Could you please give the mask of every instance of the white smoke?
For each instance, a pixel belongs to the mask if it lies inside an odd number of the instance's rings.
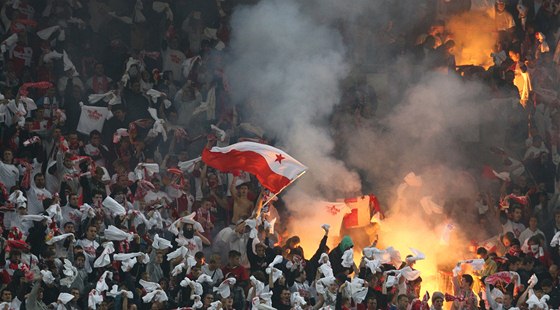
[[[303,13],[298,2],[290,0],[271,0],[261,2],[251,7],[243,7],[236,10],[232,18],[233,38],[231,45],[232,62],[225,68],[231,79],[234,101],[239,103],[249,100],[258,102],[254,111],[250,111],[267,130],[279,140],[279,146],[309,167],[309,171],[298,184],[298,188],[304,189],[309,195],[342,194],[360,191],[360,182],[357,174],[349,170],[342,161],[336,159],[332,156],[334,145],[328,124],[328,117],[340,98],[339,81],[348,73],[348,65],[345,60],[345,48],[341,37],[335,29],[317,23],[309,16]]]
[[[350,197],[362,192],[359,175],[346,164],[358,169],[377,187],[365,189],[376,194],[383,190],[386,198],[394,194],[397,186],[409,171],[432,178],[432,182],[426,182],[425,193],[446,209],[445,202],[450,198],[474,196],[477,190],[474,182],[463,169],[470,159],[465,154],[466,146],[479,144],[482,134],[478,131],[491,117],[491,113],[483,113],[481,96],[486,91],[480,83],[466,82],[455,76],[429,72],[405,58],[392,57],[385,67],[389,77],[386,104],[391,105],[388,115],[370,121],[373,126],[357,127],[351,122],[342,128],[337,138],[346,149],[344,162],[334,157],[335,143],[328,118],[341,97],[340,81],[348,76],[350,69],[349,52],[357,47],[344,45],[356,39],[344,41],[340,33],[341,29],[379,29],[391,20],[395,22],[393,29],[411,29],[416,20],[404,18],[410,10],[423,11],[419,16],[428,15],[425,8],[411,5],[415,1],[405,1],[392,9],[388,1],[355,1],[356,7],[337,1],[264,0],[253,6],[237,8],[233,15],[232,22],[231,62],[225,67],[233,89],[233,101],[238,104],[253,102],[254,111],[249,111],[257,122],[278,139],[278,146],[309,167],[308,173],[289,189],[284,197],[286,204],[292,213],[290,233],[302,235],[302,242],[317,242],[320,238],[321,213],[309,207],[313,201]],[[431,242],[441,234],[440,230],[430,229],[438,219],[439,228],[450,217],[461,218],[449,210],[430,219],[423,218],[418,204],[411,203],[402,208],[400,214],[393,214],[389,222],[405,223],[403,233],[413,235],[419,240]],[[386,47],[374,39],[368,48],[369,56]],[[468,213],[468,202],[461,202],[454,206]],[[423,226],[430,234],[418,233],[417,226]],[[395,33],[400,40],[410,34]],[[410,214],[416,214],[413,227]],[[359,17],[359,25],[351,21]],[[393,204],[392,199],[384,199],[389,204]],[[369,14],[369,19],[364,19],[364,13]],[[432,271],[437,270],[432,260]]]

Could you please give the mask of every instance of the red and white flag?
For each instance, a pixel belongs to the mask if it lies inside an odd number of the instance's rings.
[[[245,171],[255,175],[261,184],[272,192],[277,194],[285,187],[307,170],[308,168],[283,151],[268,145],[252,142],[241,142],[225,147],[213,147],[212,149],[204,148],[202,155],[202,160],[209,166],[217,169],[223,172],[233,172],[239,170]]]
[[[384,216],[380,208],[380,206],[376,196],[371,194],[360,197],[344,199],[344,201],[349,208],[351,209],[351,213],[346,215],[344,218],[344,226],[347,228],[354,228],[367,226],[375,220],[373,217],[377,214],[379,219],[383,219]]]

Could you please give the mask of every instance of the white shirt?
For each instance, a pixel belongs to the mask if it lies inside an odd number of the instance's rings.
[[[67,222],[71,222],[75,225],[80,225],[82,217],[82,213],[79,209],[75,209],[67,205],[68,206],[65,206],[61,207],[62,211],[63,223],[60,224],[63,225]]]
[[[5,228],[11,229],[12,227],[16,227],[20,229],[25,237],[28,235],[28,231],[33,225],[33,221],[22,221],[21,217],[22,216],[17,213],[17,211],[12,211],[14,212],[5,212],[4,217],[3,223]]]
[[[525,230],[525,226],[521,223],[515,223],[508,219],[506,223],[503,225],[502,226],[504,235],[507,232],[512,232],[516,238],[519,238],[520,234]]]
[[[539,234],[542,235],[543,238],[545,238],[545,236],[543,232],[537,228],[536,231],[533,231],[529,228],[527,228],[523,231],[522,231],[518,238],[520,242],[521,245],[524,245],[527,240],[534,236]],[[546,243],[546,238],[545,240],[545,245]]]
[[[30,188],[27,192],[28,206],[28,214],[33,214],[31,215],[38,214],[44,212],[43,200],[52,198],[52,194],[45,188],[38,188],[32,184]]]
[[[7,164],[2,161],[0,161],[0,182],[1,182],[5,185],[7,190],[10,191],[11,188],[16,185],[20,175],[19,170],[15,165],[11,164]]]
[[[537,157],[542,153],[544,153],[548,154],[549,152],[545,145],[541,143],[541,145],[540,147],[536,147],[533,145],[530,146],[527,150],[524,156],[524,160],[531,159],[533,159]]]
[[[84,255],[85,255],[87,259],[87,263],[88,263],[92,266],[96,258],[96,250],[99,246],[99,245],[95,240],[91,241],[87,239],[81,239],[76,242],[76,246],[79,245],[84,249]]]
[[[106,146],[102,145],[99,147],[94,146],[91,144],[87,144],[84,148],[84,153],[88,156],[92,157],[93,156],[102,156],[102,155],[100,147],[104,149],[106,151],[108,151]],[[95,161],[98,166],[106,167],[105,159],[104,158],[100,158]]]
[[[196,256],[195,255],[196,253],[203,250],[203,246],[202,241],[199,236],[193,236],[193,238],[188,239],[181,235],[180,234],[178,238],[176,238],[176,242],[181,246],[185,246],[188,250],[188,255]]]
[[[221,282],[224,277],[222,270],[219,268],[214,269],[216,270],[210,270],[208,266],[208,264],[206,264],[202,266],[201,271],[212,278],[212,282],[211,284],[213,285],[221,283]]]
[[[186,61],[186,56],[180,51],[169,48],[162,52],[163,71],[161,72],[168,71],[172,71],[174,79],[179,80],[182,78],[182,64],[185,59]]]
[[[162,191],[155,192],[150,190],[145,196],[144,199],[147,205],[148,204],[152,203],[158,200],[158,199],[164,200],[168,201],[168,202],[172,201],[168,194]]]

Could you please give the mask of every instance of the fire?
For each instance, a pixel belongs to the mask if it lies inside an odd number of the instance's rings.
[[[432,227],[423,220],[420,215],[408,215],[403,214],[390,217],[381,223],[380,236],[381,248],[391,246],[400,251],[403,262],[407,255],[413,254],[410,250],[411,247],[419,250],[426,255],[426,259],[417,261],[413,268],[421,271],[422,283],[420,296],[421,298],[427,290],[431,294],[435,291],[447,291],[447,286],[446,273],[452,270],[453,264],[462,258],[460,249],[454,249],[440,243],[441,235],[437,233],[444,227]]]
[[[342,236],[336,236],[335,226],[332,222],[327,245],[332,249],[337,245],[343,235],[348,234],[354,242],[354,256],[356,265],[359,265],[363,248],[378,240],[377,247],[381,250],[391,246],[400,252],[401,260],[405,261],[407,255],[412,254],[411,247],[425,253],[426,259],[417,261],[413,268],[421,271],[422,280],[420,298],[428,291],[431,295],[435,290],[452,294],[451,281],[451,272],[458,261],[474,258],[467,247],[470,243],[466,237],[471,234],[467,231],[471,226],[469,222],[468,211],[463,208],[454,206],[471,205],[467,200],[471,197],[476,197],[477,188],[468,174],[438,166],[426,170],[421,176],[405,177],[403,182],[396,190],[396,201],[386,208],[387,217],[378,223],[342,232]],[[287,230],[292,235],[299,235],[306,259],[310,259],[315,252],[324,233],[320,225],[336,218],[321,211],[317,208],[310,209],[313,203],[300,199],[287,200],[291,210],[297,210],[289,220],[290,226]],[[435,207],[428,210],[420,202],[426,197],[431,197],[433,204],[438,204],[442,207],[439,211]]]
[[[497,37],[494,21],[487,12],[481,11],[471,11],[452,17],[448,22],[446,27],[455,43],[455,51],[456,63],[458,66],[465,65],[471,65],[482,66],[487,69],[493,64],[491,53],[495,50],[494,49]]]

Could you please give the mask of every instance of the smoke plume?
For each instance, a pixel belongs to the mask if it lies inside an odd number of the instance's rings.
[[[320,225],[324,219],[321,211],[310,207],[317,200],[333,200],[371,192],[381,197],[384,209],[389,209],[388,216],[378,232],[382,246],[396,246],[405,256],[411,246],[426,252],[428,259],[419,265],[433,285],[440,265],[448,265],[462,258],[468,227],[477,222],[473,207],[478,191],[475,174],[478,165],[472,159],[482,157],[474,150],[481,145],[481,127],[487,128],[492,116],[483,105],[486,88],[477,82],[466,82],[458,77],[428,70],[407,57],[391,55],[391,49],[405,38],[414,41],[419,20],[434,14],[428,7],[416,5],[416,0],[393,5],[386,1],[353,1],[354,5],[338,1],[267,0],[250,7],[236,8],[232,21],[231,60],[226,69],[231,81],[235,103],[253,102],[251,114],[269,132],[278,138],[278,145],[310,168],[308,173],[289,189],[283,197],[292,214],[290,233],[300,235],[308,258],[321,237]],[[335,142],[329,118],[341,97],[341,82],[353,69],[349,58],[359,51],[361,59],[371,60],[380,55],[390,55],[383,63],[387,89],[376,88],[384,113],[379,117],[365,120],[366,125],[357,126],[351,119],[338,130]],[[412,171],[423,178],[423,184],[420,188],[402,187],[404,177]],[[442,212],[428,214],[419,202],[427,197],[442,208]],[[444,228],[449,225],[456,227],[450,242],[439,243]],[[363,40],[356,40],[364,31],[373,35]],[[442,260],[441,251],[450,253]],[[381,26],[387,33],[376,32]],[[370,185],[362,189],[363,180]]]

